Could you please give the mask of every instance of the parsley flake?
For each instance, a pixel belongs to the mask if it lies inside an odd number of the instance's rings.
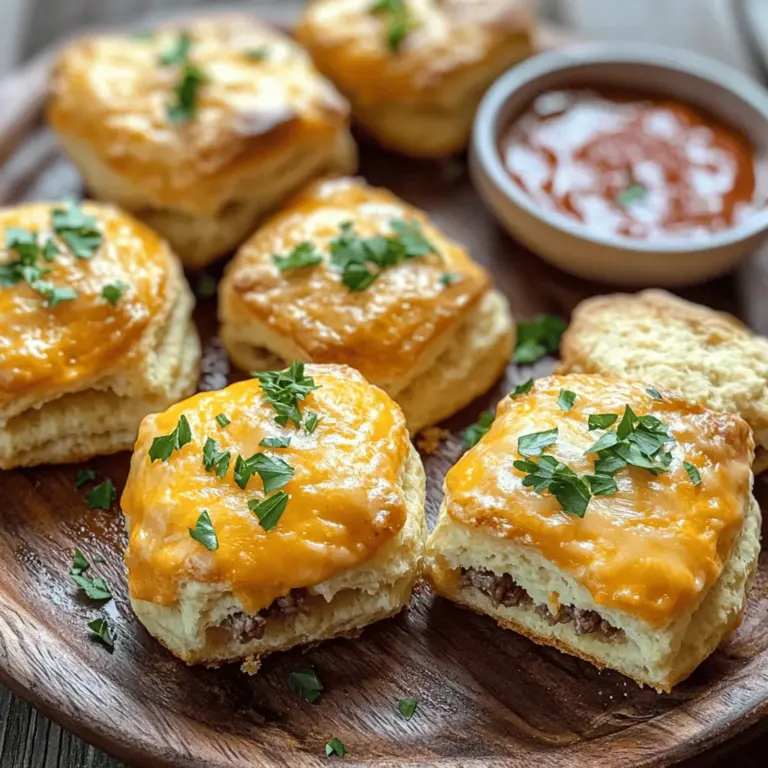
[[[658,391],[658,390],[652,387],[650,387],[645,390],[654,400],[663,400],[662,395]]]
[[[72,573],[70,570],[70,575],[74,582],[85,592],[89,599],[96,601],[112,600],[112,594],[106,582],[100,577],[91,578],[77,573]]]
[[[466,450],[476,445],[489,430],[494,420],[495,416],[494,412],[490,411],[485,411],[480,416],[477,422],[463,431],[462,438]]]
[[[611,495],[617,493],[619,489],[613,474],[599,473],[595,475],[587,475],[586,479],[590,486],[591,491],[594,496],[607,495]]]
[[[268,371],[254,373],[254,377],[259,380],[266,400],[275,410],[277,414],[275,421],[281,426],[285,427],[291,420],[297,428],[301,426],[302,416],[298,406],[300,400],[304,400],[310,393],[319,388],[315,385],[313,377],[305,376],[305,368],[302,362],[294,361],[288,369],[281,371]]]
[[[230,418],[224,413],[220,413],[216,415],[215,419],[219,426],[223,428],[229,425],[231,422]]]
[[[539,456],[544,448],[557,443],[559,429],[557,427],[550,430],[523,435],[518,438],[518,451],[521,455],[529,457]]]
[[[223,478],[227,473],[230,463],[230,451],[222,451],[218,441],[208,437],[204,445],[203,452],[203,463],[206,472],[214,471],[219,478]]]
[[[289,674],[288,681],[290,690],[298,695],[310,704],[316,702],[324,688],[313,668],[299,668]]]
[[[119,280],[115,282],[105,285],[102,289],[102,298],[109,302],[113,307],[116,306],[123,293],[131,286]]]
[[[247,460],[238,455],[235,463],[234,478],[240,488],[245,489],[249,479],[254,474],[258,474],[262,481],[265,494],[282,487],[290,481],[294,473],[294,468],[278,457],[260,453],[252,456]]]
[[[417,699],[411,697],[407,697],[397,701],[397,708],[400,715],[406,720],[410,720],[413,716],[417,708],[418,703]]]
[[[559,408],[565,412],[567,412],[571,410],[575,402],[577,396],[574,392],[567,390],[560,390],[558,401]]]
[[[327,757],[330,757],[336,755],[343,758],[347,753],[345,746],[338,738],[332,738],[325,744],[325,753]]]
[[[448,286],[457,282],[461,282],[461,275],[457,273],[446,272],[441,275],[440,280],[441,284],[447,287]]]
[[[90,568],[90,564],[80,549],[75,549],[72,564],[70,567],[70,575],[80,575]]]
[[[75,489],[79,489],[88,483],[96,479],[96,473],[93,469],[87,468],[81,468],[76,474],[74,484]]]
[[[195,527],[188,529],[191,537],[202,544],[208,551],[214,551],[218,549],[219,543],[208,512],[207,510],[202,510],[196,522]]]
[[[174,450],[179,450],[191,441],[192,437],[191,430],[186,416],[182,414],[177,425],[171,433],[163,436],[155,437],[149,450],[149,456],[152,462],[159,460],[163,462],[167,461],[170,457]]]
[[[114,648],[114,638],[112,632],[106,619],[102,618],[97,618],[87,623],[90,636],[99,640],[111,653]]]
[[[266,437],[258,444],[263,447],[280,448],[284,448],[289,446],[292,438],[289,436],[281,437]]]
[[[534,383],[532,378],[518,385],[512,391],[509,395],[510,398],[514,398],[521,395],[526,394],[530,392]]]
[[[74,289],[66,287],[60,288],[55,287],[46,282],[41,281],[32,284],[32,287],[42,294],[46,299],[46,306],[52,308],[63,302],[71,301],[77,298],[77,293]]]
[[[689,462],[683,460],[683,466],[688,474],[691,481],[694,486],[701,484],[702,480],[699,472],[696,466]]]
[[[543,314],[530,321],[517,323],[517,340],[514,355],[514,362],[522,364],[533,364],[549,354],[556,354],[559,348],[560,338],[568,325],[562,319],[549,315]]]
[[[371,13],[388,15],[388,26],[386,36],[387,47],[393,52],[397,52],[400,48],[403,41],[413,25],[409,15],[405,0],[377,0],[370,8]]]
[[[255,62],[261,62],[267,60],[269,57],[269,50],[268,46],[264,45],[254,48],[250,48],[243,51],[244,56],[249,60]]]
[[[196,283],[195,290],[197,297],[204,300],[209,299],[215,296],[217,292],[218,283],[215,277],[204,271],[198,278]]]
[[[522,480],[523,487],[532,487],[537,494],[547,491],[556,498],[565,512],[581,518],[585,513],[591,499],[590,491],[586,482],[581,478],[569,467],[552,456],[542,455],[538,462],[531,460],[517,460],[512,464],[515,468],[527,475]]]
[[[618,414],[612,414],[590,414],[588,417],[588,429],[591,431],[597,429],[606,429],[613,425],[618,419]]]
[[[638,183],[634,183],[619,192],[616,199],[618,203],[621,207],[626,208],[636,202],[641,200],[646,196],[647,190],[645,186]]]
[[[273,255],[272,259],[280,271],[292,270],[306,267],[315,266],[323,262],[323,257],[319,250],[310,242],[302,242],[286,255]]]
[[[116,489],[110,478],[106,480],[95,486],[86,494],[85,498],[89,509],[95,509],[110,510],[116,495]]]
[[[248,501],[248,508],[257,518],[262,528],[266,531],[273,529],[279,521],[287,505],[289,498],[288,494],[281,490],[263,499],[252,499]]]
[[[188,62],[184,66],[180,80],[174,88],[176,98],[175,102],[166,106],[166,113],[170,122],[176,125],[184,124],[193,117],[197,107],[197,99],[199,90],[207,81],[206,74],[198,67]]]
[[[162,65],[176,65],[181,64],[187,61],[192,41],[188,32],[182,31],[171,45],[164,51],[160,55],[159,60]]]
[[[93,257],[101,246],[103,241],[96,217],[84,212],[75,200],[70,200],[65,203],[65,208],[52,210],[52,225],[55,232],[66,244],[77,259],[89,259]]]
[[[312,434],[315,430],[317,426],[319,421],[319,417],[316,412],[308,411],[305,416],[305,430],[307,434]]]

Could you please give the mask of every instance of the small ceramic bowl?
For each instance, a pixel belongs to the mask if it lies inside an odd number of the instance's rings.
[[[634,239],[602,234],[555,211],[548,211],[536,205],[506,172],[498,148],[499,135],[541,92],[575,86],[618,87],[668,97],[696,106],[745,135],[754,145],[757,158],[768,158],[768,92],[749,77],[719,62],[687,52],[647,44],[584,44],[560,51],[541,54],[506,72],[487,92],[476,115],[470,158],[472,177],[478,192],[510,234],[540,256],[565,271],[581,277],[624,286],[680,286],[702,282],[729,271],[755,250],[768,232],[768,208],[762,209],[736,226],[702,239]]]

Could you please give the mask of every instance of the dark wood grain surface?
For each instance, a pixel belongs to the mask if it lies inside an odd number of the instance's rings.
[[[350,747],[350,763],[365,758],[392,765],[460,755],[457,765],[523,764],[559,765],[633,765],[665,746],[664,762],[685,757],[695,745],[686,742],[695,732],[714,742],[734,727],[733,718],[753,704],[768,683],[768,671],[754,667],[768,647],[768,608],[754,600],[741,633],[672,696],[657,696],[630,683],[496,629],[492,623],[421,595],[411,613],[368,630],[358,642],[334,641],[306,654],[292,653],[271,660],[260,677],[250,681],[234,672],[188,671],[157,647],[131,618],[122,586],[112,609],[121,639],[113,657],[86,641],[84,626],[93,609],[77,601],[65,577],[73,545],[80,544],[106,555],[111,583],[123,584],[118,513],[90,512],[72,486],[75,468],[10,473],[0,480],[4,527],[0,555],[6,604],[0,598],[0,666],[13,659],[14,684],[72,728],[130,759],[147,740],[161,745],[165,756],[182,753],[203,738],[219,765],[321,765],[324,740],[337,735]],[[375,183],[388,185],[408,200],[427,208],[450,233],[471,245],[476,258],[491,267],[520,319],[543,310],[565,315],[580,297],[605,289],[562,276],[516,246],[496,227],[467,184],[463,162],[404,164],[370,148],[364,152],[363,172]],[[0,689],[0,766],[116,766],[120,764],[76,738],[4,689]],[[58,196],[81,190],[76,172],[57,156],[47,131],[37,130],[0,173],[0,194],[4,200]],[[690,298],[735,311],[756,328],[768,333],[768,255],[763,255],[733,276],[688,293]],[[690,761],[688,765],[764,766],[768,741],[753,730]],[[328,692],[315,708],[297,701],[287,690],[286,675],[295,665],[312,661],[325,681]],[[227,367],[212,335],[212,307],[203,303],[196,314],[208,340],[203,387],[220,386]],[[430,514],[435,516],[440,478],[460,450],[456,436],[427,465],[431,485]],[[456,433],[528,371],[513,369],[493,394],[450,421]],[[393,701],[406,694],[422,698],[422,711],[408,725],[397,719]],[[126,473],[126,455],[93,461],[93,465],[120,485]],[[758,590],[768,595],[768,563],[764,554]],[[64,689],[57,673],[74,665],[79,671]],[[171,723],[173,711],[184,714],[183,728]],[[245,757],[254,745],[266,745],[257,758]],[[508,743],[520,746],[511,758]],[[190,755],[185,765],[202,764]],[[129,726],[130,738],[117,736]],[[535,373],[548,372],[547,361]]]

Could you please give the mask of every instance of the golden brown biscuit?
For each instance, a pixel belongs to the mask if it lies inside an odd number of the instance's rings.
[[[222,340],[235,363],[245,371],[262,370],[295,359],[319,363],[347,364],[360,370],[370,381],[386,390],[402,407],[411,433],[451,415],[489,389],[502,373],[510,356],[514,330],[506,300],[492,288],[487,273],[470,259],[462,247],[447,239],[422,213],[385,190],[370,187],[355,179],[333,179],[313,183],[258,231],[239,251],[221,281],[219,308]]]
[[[309,5],[296,32],[297,39],[310,51],[319,69],[351,100],[354,118],[383,145],[414,157],[437,157],[457,153],[467,145],[475,112],[486,89],[500,74],[532,53],[532,17],[527,4],[521,0],[316,0]]]
[[[651,385],[677,391],[687,399],[717,411],[737,412],[752,428],[757,446],[755,471],[760,472],[768,466],[768,340],[754,334],[736,318],[683,300],[661,290],[647,290],[634,295],[619,294],[587,299],[576,308],[571,324],[561,341],[562,360],[557,369],[558,373],[581,372],[640,379]]]
[[[424,556],[427,576],[438,593],[480,612],[542,644],[552,645],[601,667],[613,669],[664,692],[689,675],[741,621],[759,555],[761,512],[751,492],[753,443],[748,425],[736,415],[712,412],[665,391],[655,400],[643,383],[583,374],[539,379],[528,393],[502,400],[490,431],[449,471],[445,483],[445,500]],[[569,410],[563,391],[576,394]]]
[[[348,105],[330,84],[316,72],[305,52],[285,36],[247,16],[227,16],[161,28],[150,38],[110,35],[90,37],[67,45],[55,67],[48,113],[50,124],[97,197],[118,203],[164,233],[187,266],[201,266],[241,244],[259,220],[310,179],[328,172],[351,172],[356,168],[356,151],[348,129]]]
[[[280,396],[275,397],[275,373],[263,385],[253,378],[219,391],[200,394],[143,420],[122,502],[130,537],[126,557],[130,598],[136,614],[152,635],[185,662],[211,665],[242,660],[246,671],[256,671],[261,655],[357,631],[368,624],[398,612],[407,603],[420,570],[425,534],[425,480],[422,465],[410,442],[401,410],[385,393],[369,384],[358,372],[343,366],[293,366],[279,377]],[[179,449],[156,457],[157,438],[171,433],[186,418]],[[276,398],[294,414],[285,422],[272,403]],[[208,534],[192,538],[204,509]],[[285,393],[302,393],[290,404]],[[215,449],[205,447],[215,439]]]
[[[6,245],[0,255],[0,361],[0,468],[76,461],[132,448],[141,418],[193,392],[199,373],[200,342],[191,320],[194,301],[174,253],[154,231],[113,207],[91,203],[77,204],[38,203],[0,210],[0,241]]]

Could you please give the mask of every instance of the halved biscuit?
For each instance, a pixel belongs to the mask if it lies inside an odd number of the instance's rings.
[[[177,259],[165,241],[145,225],[113,207],[89,203],[83,205],[38,203],[0,210],[0,239],[6,243],[0,266],[0,322],[5,330],[0,341],[0,468],[76,461],[132,448],[141,418],[194,391],[199,373],[200,343],[191,319],[194,301]]]
[[[448,472],[441,515],[425,549],[426,576],[437,592],[535,640],[619,672],[664,692],[689,675],[741,621],[759,555],[761,513],[751,492],[753,443],[748,425],[736,415],[712,412],[665,391],[657,400],[642,383],[584,375],[540,378],[528,393],[503,400],[488,433]]]
[[[335,83],[351,102],[354,119],[383,145],[414,157],[436,157],[459,153],[468,142],[474,115],[484,92],[501,73],[533,53],[532,31],[533,19],[527,4],[518,0],[411,0],[395,3],[378,3],[365,0],[317,0],[309,4],[297,29],[297,38],[311,53],[319,69]]]
[[[424,470],[410,441],[401,410],[384,392],[368,383],[358,372],[344,366],[294,366],[280,377],[285,394],[297,381],[302,388],[292,420],[284,421],[272,403],[275,389],[252,378],[215,392],[199,394],[143,421],[122,500],[130,540],[126,554],[130,600],[139,619],[164,646],[189,664],[215,665],[231,661],[244,661],[246,671],[257,669],[260,656],[302,644],[353,633],[404,608],[420,572],[426,528]],[[190,438],[163,460],[150,456],[156,438],[172,433],[184,416]],[[204,509],[217,542],[191,537]],[[208,439],[216,441],[215,454],[205,459]]]
[[[125,35],[99,35],[73,42],[64,49],[54,71],[48,118],[61,143],[81,171],[93,195],[120,204],[164,234],[187,266],[201,266],[238,246],[261,219],[310,179],[329,172],[354,172],[357,151],[349,132],[348,104],[314,68],[307,54],[286,36],[244,15],[223,15],[213,19],[163,26],[148,38]]]
[[[411,433],[447,417],[490,388],[503,372],[511,353],[514,330],[506,299],[492,288],[488,274],[420,212],[385,190],[373,188],[356,179],[333,179],[312,183],[282,211],[265,224],[239,251],[220,284],[221,338],[234,362],[245,371],[262,370],[295,358],[318,363],[348,364],[360,370],[370,381],[386,390],[402,407]]]
[[[571,324],[561,340],[562,361],[557,367],[557,373],[590,373],[638,379],[650,385],[677,391],[687,399],[717,411],[738,413],[752,427],[756,445],[755,472],[768,468],[768,340],[753,333],[734,317],[681,299],[662,290],[647,290],[634,295],[618,294],[592,298],[580,303],[574,312]]]

